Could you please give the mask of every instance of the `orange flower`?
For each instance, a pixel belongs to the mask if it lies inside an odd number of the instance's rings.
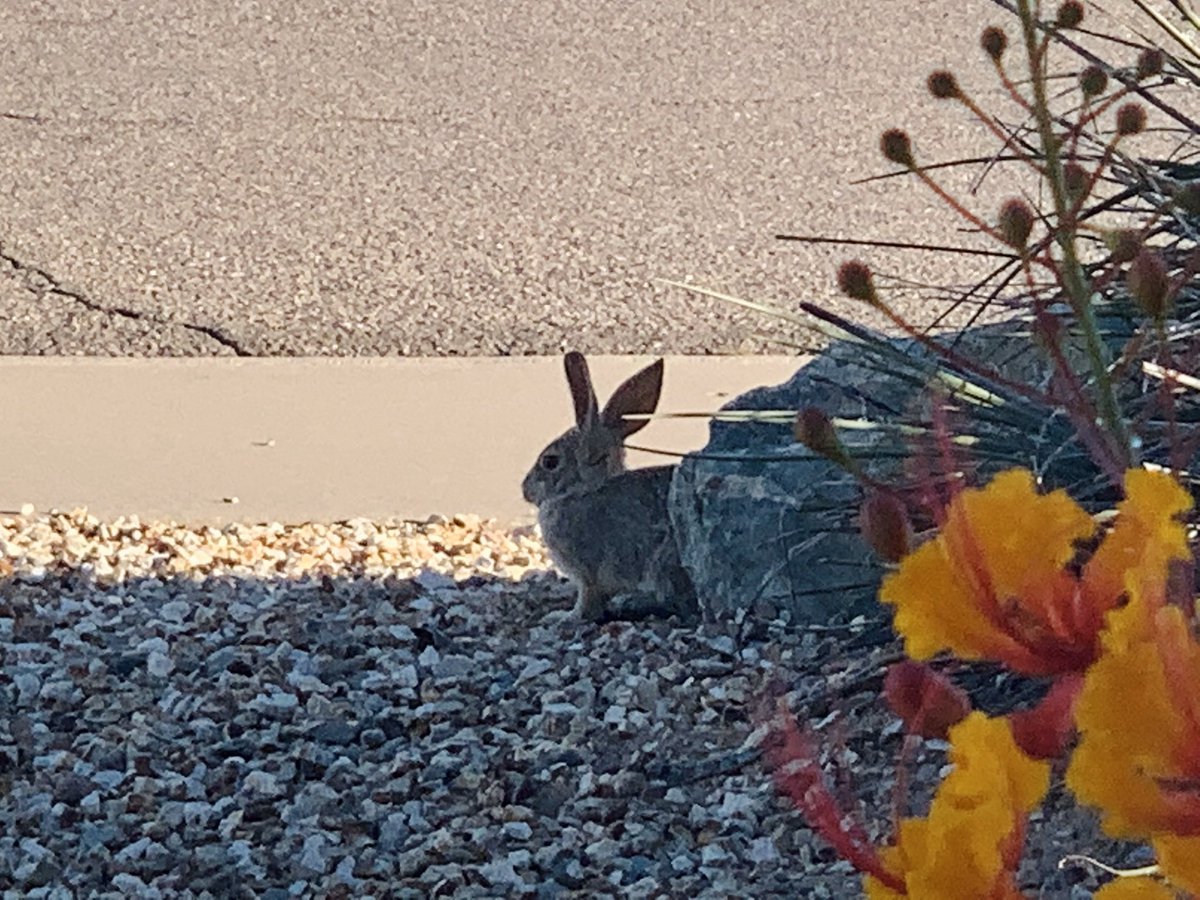
[[[926,818],[910,818],[901,822],[897,843],[881,853],[883,866],[905,885],[898,891],[869,874],[864,881],[869,900],[895,900],[906,896],[934,900],[1005,900],[1022,896],[1015,887],[1014,872],[1021,856],[1027,814],[1039,804],[1049,785],[1049,764],[1031,759],[1017,747],[1007,721],[975,712],[950,730],[950,760],[955,767],[939,787]]]
[[[896,607],[895,627],[904,637],[909,656],[924,660],[947,648],[963,659],[991,659],[1031,676],[1083,671],[1096,657],[1104,614],[1116,606],[1124,593],[1126,578],[1134,571],[1165,580],[1168,561],[1189,558],[1184,530],[1174,517],[1190,507],[1190,496],[1166,473],[1132,470],[1126,475],[1126,499],[1119,505],[1117,523],[1078,577],[1067,569],[1079,542],[1095,534],[1094,521],[1063,490],[1038,495],[1031,472],[1013,469],[997,476],[985,489],[965,489],[951,502],[941,534],[904,559],[898,571],[884,580],[880,600]]]
[[[1200,647],[1181,608],[1163,605],[1160,582],[1129,581],[1130,604],[1110,614],[1100,659],[1088,670],[1075,712],[1081,738],[1068,770],[1066,782],[1081,802],[1100,807],[1104,829],[1115,837],[1148,839],[1157,852],[1162,873],[1175,886],[1200,893]]]

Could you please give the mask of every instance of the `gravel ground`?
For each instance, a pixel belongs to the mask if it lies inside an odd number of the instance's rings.
[[[0,519],[0,787],[0,886],[4,897],[685,897],[855,897],[859,882],[775,795],[758,759],[762,699],[784,689],[826,742],[844,794],[864,802],[874,833],[886,821],[900,734],[875,701],[882,666],[896,651],[844,632],[798,631],[775,621],[682,630],[667,622],[590,626],[570,620],[570,589],[550,572],[536,535],[469,518],[191,529],[129,518],[102,522],[84,513],[36,515]],[[1060,795],[1033,827],[1026,881],[1031,896],[1087,897],[1087,883],[1077,871],[1054,871],[1062,852],[1089,851],[1112,863],[1137,857],[1098,840],[1087,818],[1063,814]],[[943,749],[933,744],[914,757],[910,770],[918,799],[937,780]],[[996,693],[987,673],[974,686]]]

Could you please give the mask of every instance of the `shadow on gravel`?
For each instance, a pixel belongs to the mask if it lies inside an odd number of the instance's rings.
[[[59,571],[34,579],[17,574],[0,582],[0,888],[20,896],[372,897],[854,896],[859,882],[777,797],[759,763],[755,725],[761,699],[782,687],[794,692],[810,721],[849,715],[841,751],[854,760],[852,789],[874,823],[887,823],[890,798],[880,778],[894,766],[900,735],[878,708],[875,695],[889,648],[848,649],[844,634],[767,628],[750,637],[733,625],[682,629],[663,621],[588,626],[570,619],[571,589],[552,574],[529,574],[519,583],[483,574],[460,582],[427,570],[414,578],[136,579],[106,588],[77,572]],[[931,784],[940,761],[935,755],[913,774]]]

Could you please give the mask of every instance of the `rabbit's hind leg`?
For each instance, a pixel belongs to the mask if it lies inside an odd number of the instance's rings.
[[[591,622],[599,622],[606,621],[609,617],[610,594],[593,585],[582,583],[580,585],[574,613],[578,618]]]

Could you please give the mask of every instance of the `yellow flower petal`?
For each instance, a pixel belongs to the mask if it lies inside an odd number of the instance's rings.
[[[1113,880],[1093,894],[1094,900],[1175,900],[1176,892],[1159,882],[1147,877],[1124,877]]]
[[[1076,708],[1076,721],[1082,736],[1067,772],[1067,784],[1081,802],[1101,809],[1103,827],[1111,836],[1150,840],[1182,830],[1191,833],[1200,825],[1200,791],[1172,790],[1169,786],[1196,782],[1200,764],[1200,649],[1181,610],[1171,606],[1147,610],[1147,601],[1133,582],[1127,607],[1110,613],[1102,657],[1088,670]]]
[[[1038,495],[1031,473],[1017,469],[1000,474],[985,488],[962,491],[950,504],[941,534],[904,559],[898,571],[884,580],[880,600],[895,607],[895,626],[904,638],[908,655],[922,660],[946,649],[965,659],[993,659],[1027,674],[1056,674],[1084,670],[1095,658],[1105,613],[1116,606],[1134,577],[1155,598],[1163,595],[1171,561],[1189,559],[1185,530],[1176,517],[1191,507],[1191,497],[1168,474],[1137,469],[1126,473],[1127,498],[1118,507],[1117,521],[1077,580],[1065,567],[1075,554],[1077,542],[1094,534],[1094,525],[1087,513],[1062,491]]]
[[[909,897],[936,900],[972,900],[1017,897],[1012,871],[1018,860],[1025,819],[1042,798],[1049,785],[1049,765],[1029,758],[1017,747],[1007,722],[974,712],[950,731],[952,770],[938,789],[926,818],[908,818],[901,823],[897,843],[882,854],[886,869],[902,873]],[[864,884],[871,900],[892,900],[897,896],[869,877]]]
[[[906,825],[910,822],[915,821],[923,824],[923,820],[906,820],[900,824],[900,844],[880,849],[880,855],[885,867],[891,872],[907,872],[906,858],[901,849],[903,843]],[[866,875],[863,882],[864,890],[867,900],[907,900],[908,894],[895,891],[873,876]],[[910,836],[908,842],[912,842],[916,839]]]
[[[1195,895],[1200,895],[1200,836],[1188,836],[1160,835],[1152,841],[1158,860],[1161,872],[1173,885]]]
[[[1093,596],[1115,599],[1125,592],[1127,574],[1134,570],[1166,579],[1168,561],[1191,559],[1185,529],[1177,518],[1192,507],[1192,497],[1167,473],[1137,469],[1127,472],[1125,481],[1126,499],[1118,505],[1118,520],[1085,568],[1084,581]]]

